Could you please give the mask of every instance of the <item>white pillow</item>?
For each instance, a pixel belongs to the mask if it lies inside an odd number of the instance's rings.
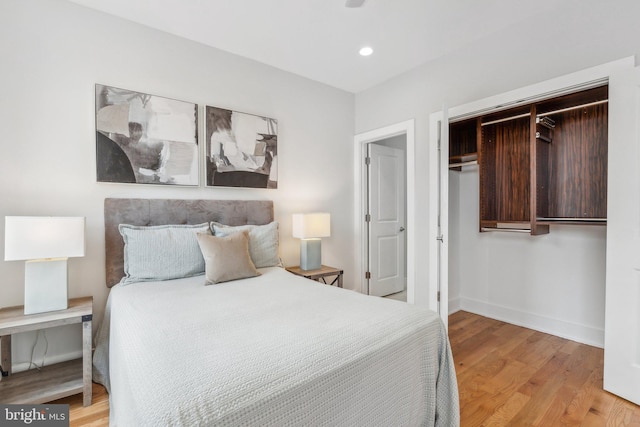
[[[143,281],[167,280],[204,274],[205,268],[205,263],[197,241],[197,233],[210,233],[209,224],[204,223],[196,225],[135,226],[126,224],[120,224],[119,229],[124,241],[124,270],[125,276],[120,283],[125,284]]]
[[[245,230],[249,232],[249,252],[252,260],[256,268],[271,267],[280,265],[279,254],[278,225],[275,221],[265,225],[255,225],[229,226],[215,222],[211,222],[211,229],[214,235],[223,237],[233,233],[241,232]]]

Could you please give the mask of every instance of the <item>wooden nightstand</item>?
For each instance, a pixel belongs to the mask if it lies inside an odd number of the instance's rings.
[[[36,314],[24,315],[23,306],[9,307],[0,309],[0,364],[2,372],[0,383],[0,402],[6,404],[43,403],[83,392],[83,406],[91,405],[92,391],[92,297],[69,299],[68,309]],[[11,347],[11,334],[37,330],[82,322],[82,338],[83,358],[49,365],[39,370],[34,369],[12,374]]]
[[[343,270],[323,265],[319,269],[313,270],[302,270],[299,266],[289,267],[285,269],[294,274],[313,280],[318,281],[322,280],[326,285],[327,283],[325,277],[334,277],[330,284],[331,285],[337,284],[338,287],[343,288]]]

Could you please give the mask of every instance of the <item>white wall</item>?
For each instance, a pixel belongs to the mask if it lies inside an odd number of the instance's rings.
[[[456,106],[617,59],[640,53],[640,28],[634,22],[640,11],[640,3],[630,0],[607,2],[586,0],[577,8],[570,2],[559,4],[555,11],[495,33],[356,96],[356,132],[363,132],[412,118],[416,119],[416,176],[417,188],[416,215],[419,219],[417,260],[428,260],[428,210],[430,203],[428,185],[429,143],[429,114],[448,106]],[[599,344],[604,324],[604,252],[605,228],[554,226],[548,236],[535,237],[478,233],[477,175],[466,171],[451,180],[452,194],[460,199],[451,200],[450,296],[454,304],[466,299],[467,305],[461,304],[462,308],[487,314],[517,323],[535,324],[540,329],[550,325],[549,332],[567,336],[577,329],[583,332],[581,340]],[[428,304],[428,267],[426,262],[417,262],[416,303]]]
[[[236,56],[60,0],[1,0],[0,5],[0,44],[2,88],[0,98],[0,174],[0,215],[56,215],[87,216],[86,257],[70,260],[70,297],[93,295],[97,322],[101,319],[107,293],[104,283],[103,199],[110,197],[245,199],[274,199],[276,219],[280,222],[281,255],[287,265],[298,264],[299,242],[291,237],[291,213],[320,210],[332,213],[332,237],[323,240],[323,256],[327,264],[345,269],[345,287],[352,287],[354,262],[352,143],[354,132],[354,95]],[[97,183],[95,168],[94,83],[100,83],[172,98],[276,118],[279,124],[279,189],[273,190],[190,188]],[[24,263],[0,261],[0,307],[23,304]],[[59,354],[80,352],[79,327],[47,331],[49,346],[47,361],[54,361]],[[14,364],[29,361],[34,334],[14,338]],[[44,345],[41,339],[34,357],[40,363]],[[0,235],[4,241],[3,220],[0,224]],[[200,135],[204,135],[202,119]]]
[[[521,233],[495,232],[478,233],[479,185],[477,167],[470,167],[453,178],[459,185],[450,189],[450,204],[458,204],[457,215],[450,211],[450,274],[450,297],[457,291],[458,304],[462,309],[601,347],[604,342],[604,299],[606,226],[583,226],[551,225],[549,234],[537,236]]]
[[[466,232],[461,229],[460,218],[462,206],[465,208],[477,213],[477,205],[473,204],[473,200],[478,201],[477,192],[474,192],[471,197],[461,201],[468,203],[461,204],[460,189],[460,181],[464,174],[477,174],[478,166],[468,166],[459,171],[449,171],[449,192],[451,196],[449,198],[449,234],[448,238],[449,242],[448,295],[449,299],[448,304],[448,315],[460,310],[461,302],[461,291],[460,287],[462,282],[461,274],[468,272],[463,263],[464,258],[461,255],[461,251],[464,247],[462,242]]]

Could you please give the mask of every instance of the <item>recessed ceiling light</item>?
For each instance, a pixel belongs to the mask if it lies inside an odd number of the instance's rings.
[[[365,46],[367,47],[364,47],[359,50],[359,54],[362,56],[368,56],[372,54],[373,53],[373,49],[371,47]]]

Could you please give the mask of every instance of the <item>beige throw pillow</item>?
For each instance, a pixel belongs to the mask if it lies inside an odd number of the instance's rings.
[[[219,237],[201,233],[197,233],[197,239],[205,261],[205,273],[207,284],[213,284],[250,277],[254,277],[260,275],[251,259],[249,252],[249,247],[248,230],[223,237]]]

